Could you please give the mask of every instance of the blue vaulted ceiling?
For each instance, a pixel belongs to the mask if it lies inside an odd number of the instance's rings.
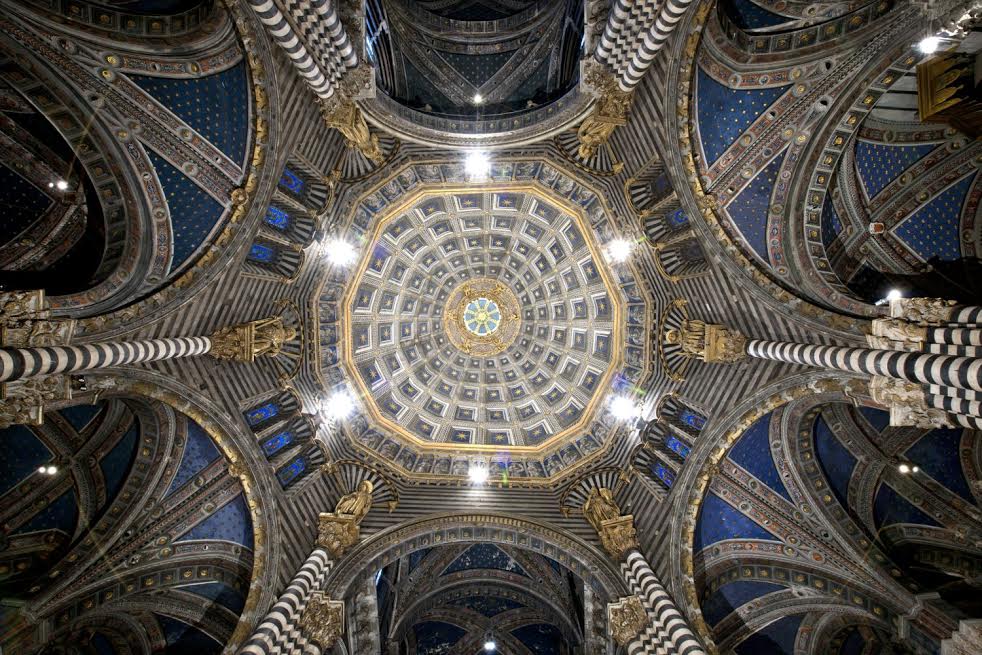
[[[178,269],[195,253],[219,222],[225,208],[187,176],[158,154],[148,151],[148,156],[156,172],[165,196],[170,214],[173,237],[173,256],[171,266],[172,272]]]
[[[900,238],[922,259],[926,261],[938,260],[945,262],[957,261],[962,256],[960,241],[960,220],[964,203],[976,174],[971,174],[945,190],[904,220],[894,229],[894,233]]]
[[[761,115],[779,98],[788,90],[788,86],[748,89],[732,89],[714,79],[701,68],[698,68],[696,97],[697,103],[697,117],[700,140],[706,156],[707,165],[716,161],[750,126]]]
[[[767,486],[791,502],[791,498],[782,482],[773,458],[769,442],[770,425],[773,414],[768,414],[757,421],[748,428],[729,452],[728,458],[742,467]]]
[[[935,149],[936,144],[897,145],[870,142],[861,139],[856,141],[855,152],[856,169],[868,197],[874,197],[891,182],[918,161]]]
[[[719,542],[730,539],[754,539],[779,541],[775,536],[713,492],[709,492],[703,501],[697,521],[695,530],[693,552],[697,553],[707,547]]]
[[[749,30],[754,30],[772,27],[786,23],[794,19],[778,15],[755,3],[751,0],[726,0],[723,4],[723,9],[733,22],[742,29]]]
[[[784,152],[773,160],[727,205],[726,210],[733,222],[751,247],[764,262],[769,262],[768,247],[768,220],[771,203],[771,198],[784,157]]]
[[[561,633],[555,626],[548,624],[534,624],[521,627],[511,632],[518,639],[535,655],[560,655],[563,651],[563,641]]]
[[[0,214],[0,245],[12,240],[37,220],[52,205],[52,200],[41,190],[37,188],[13,170],[5,165],[0,164],[0,189],[2,193],[0,200],[3,210]]]
[[[450,655],[453,651],[453,646],[467,633],[464,629],[448,623],[435,621],[429,621],[413,626],[416,639],[416,655]]]
[[[779,591],[785,588],[779,584],[749,580],[736,580],[722,586],[718,589],[703,602],[701,607],[704,617],[710,625],[716,625],[733,611],[751,601],[771,593]]]
[[[249,132],[248,83],[245,61],[239,63],[223,71],[202,77],[181,79],[135,75],[129,76],[134,82],[235,162],[242,165],[245,159],[245,150]]]
[[[0,495],[5,494],[30,475],[36,472],[39,466],[48,464],[52,458],[52,454],[30,428],[20,425],[16,425],[0,431],[0,448],[5,455],[0,460]]]
[[[813,431],[814,435],[816,456],[831,489],[843,506],[847,506],[849,480],[856,465],[857,460],[833,433],[823,417],[819,416],[816,420]]]
[[[957,429],[938,429],[930,431],[922,437],[905,452],[905,457],[920,467],[921,471],[952,492],[972,504],[977,503],[966,478],[961,459],[962,447],[970,451],[975,437],[972,433],[959,428]]]
[[[175,653],[193,653],[197,655],[216,655],[222,652],[224,646],[201,631],[180,620],[160,614],[153,614],[159,623],[164,636],[168,652]]]
[[[879,487],[875,495],[873,507],[874,520],[878,529],[895,524],[916,524],[934,527],[941,527],[938,523],[922,510],[916,507],[906,498],[900,494],[889,484],[883,483]]]
[[[214,540],[225,541],[241,545],[252,550],[254,546],[254,538],[251,517],[243,494],[241,492],[231,501],[210,515],[204,520],[179,537],[176,541],[201,540]]]
[[[523,607],[521,603],[511,599],[501,597],[486,595],[480,596],[469,596],[452,601],[451,604],[463,606],[490,618],[507,611]]]
[[[795,651],[795,643],[804,615],[792,615],[780,619],[769,624],[740,643],[735,649],[736,655],[793,655]]]
[[[479,569],[491,569],[505,571],[525,576],[529,576],[517,561],[498,547],[492,544],[481,543],[469,547],[448,566],[444,573],[445,575],[461,571]]]
[[[221,457],[219,452],[214,443],[204,430],[196,422],[188,422],[187,437],[181,460],[168,493],[169,494],[180,488],[206,467]]]

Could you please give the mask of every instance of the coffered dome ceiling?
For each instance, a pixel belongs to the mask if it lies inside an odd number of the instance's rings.
[[[346,281],[327,282],[320,302],[325,385],[348,385],[368,410],[346,426],[350,438],[406,472],[437,476],[466,474],[467,456],[490,456],[502,477],[532,480],[553,477],[605,448],[616,428],[606,410],[606,401],[614,390],[641,383],[647,377],[647,338],[652,313],[632,266],[608,264],[602,245],[616,235],[603,202],[595,193],[547,163],[526,161],[495,163],[487,183],[467,182],[459,164],[411,166],[356,205],[349,230],[363,235],[362,257]]]

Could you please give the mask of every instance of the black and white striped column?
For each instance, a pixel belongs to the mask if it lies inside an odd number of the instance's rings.
[[[856,373],[889,377],[917,383],[938,385],[982,391],[982,359],[936,354],[815,345],[759,340],[750,340],[746,348],[747,354],[757,358],[801,364]]]
[[[928,407],[942,410],[949,414],[949,419],[965,427],[976,429],[982,429],[982,407],[982,403],[977,400],[972,400],[944,395],[937,395],[929,393],[925,395],[925,400]]]
[[[290,59],[301,77],[305,80],[312,90],[318,97],[326,99],[332,96],[334,92],[334,87],[303,45],[283,14],[272,0],[249,0],[249,3],[267,29],[269,33]]]
[[[978,325],[982,324],[982,306],[957,306],[952,309],[952,312],[948,319],[948,323],[959,325]]]
[[[610,9],[605,27],[595,52],[595,58],[602,63],[609,63],[615,51],[618,47],[618,41],[621,37],[631,16],[631,7],[635,0],[615,0]]]
[[[310,0],[310,6],[316,13],[319,18],[318,29],[326,32],[340,60],[346,68],[355,68],[358,64],[358,56],[345,29],[339,18],[333,0]]]
[[[693,0],[666,0],[663,5],[655,22],[645,33],[641,42],[633,53],[627,67],[619,81],[622,90],[628,91],[633,89],[643,78],[658,52],[668,39],[685,12],[691,4]]]
[[[626,560],[621,565],[621,569],[627,583],[633,592],[640,597],[650,619],[650,623],[635,640],[628,644],[627,651],[629,655],[653,655],[657,654],[688,655],[705,655],[705,650],[692,632],[680,611],[652,570],[643,554],[636,549],[629,551]]]
[[[927,341],[931,343],[940,344],[946,344],[964,346],[982,346],[982,329],[962,327],[933,327],[927,329]]]
[[[20,348],[0,348],[0,382],[7,382],[19,379],[59,373],[67,373],[137,363],[207,354],[211,348],[211,340],[207,337],[180,337],[137,341],[105,342],[79,345]]]
[[[313,646],[303,637],[298,624],[312,591],[321,588],[333,565],[329,555],[325,550],[318,548],[312,552],[286,590],[272,607],[244,647],[239,650],[239,655],[284,655],[292,653],[309,652],[308,646]]]

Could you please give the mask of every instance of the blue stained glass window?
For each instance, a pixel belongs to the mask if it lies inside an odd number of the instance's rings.
[[[293,437],[292,433],[288,431],[284,431],[266,440],[262,445],[263,450],[267,457],[271,456],[278,452],[293,442]]]
[[[296,459],[287,466],[281,469],[277,472],[277,476],[282,487],[285,488],[303,473],[306,468],[306,461],[301,457]]]
[[[670,436],[665,442],[667,447],[684,459],[686,458],[690,451],[690,447],[674,436]]]
[[[274,206],[270,206],[267,211],[265,218],[266,223],[279,230],[286,230],[289,226],[289,215],[283,210]]]
[[[687,409],[681,411],[680,418],[682,422],[697,430],[701,430],[704,426],[706,422],[706,418],[699,414]]]
[[[272,262],[275,255],[275,250],[270,247],[258,244],[253,244],[249,252],[248,258],[255,261],[266,262]]]
[[[278,407],[275,403],[271,402],[252,410],[247,413],[247,420],[250,426],[255,426],[274,417],[278,414]]]
[[[302,179],[288,168],[285,167],[279,184],[295,194],[303,194],[304,183]]]
[[[689,220],[684,210],[680,208],[668,214],[666,217],[669,223],[674,227],[682,227],[688,225]]]
[[[674,482],[674,473],[669,469],[660,463],[656,463],[652,468],[652,472],[663,482],[670,488]]]

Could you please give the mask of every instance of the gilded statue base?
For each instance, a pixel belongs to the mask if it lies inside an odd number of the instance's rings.
[[[313,590],[301,615],[299,627],[305,638],[309,641],[317,643],[324,653],[331,648],[344,632],[344,601],[336,601],[331,599],[322,592]]]
[[[608,605],[608,622],[612,638],[620,646],[625,646],[635,639],[644,628],[648,621],[646,612],[638,596],[628,596]]]
[[[636,532],[633,522],[633,515],[627,515],[613,519],[602,521],[600,525],[599,534],[603,547],[615,561],[622,561],[629,551],[640,548],[636,536]]]
[[[360,531],[359,522],[354,515],[331,513],[320,513],[319,518],[317,545],[327,550],[331,555],[333,559],[340,559],[348,549],[360,540]]]

